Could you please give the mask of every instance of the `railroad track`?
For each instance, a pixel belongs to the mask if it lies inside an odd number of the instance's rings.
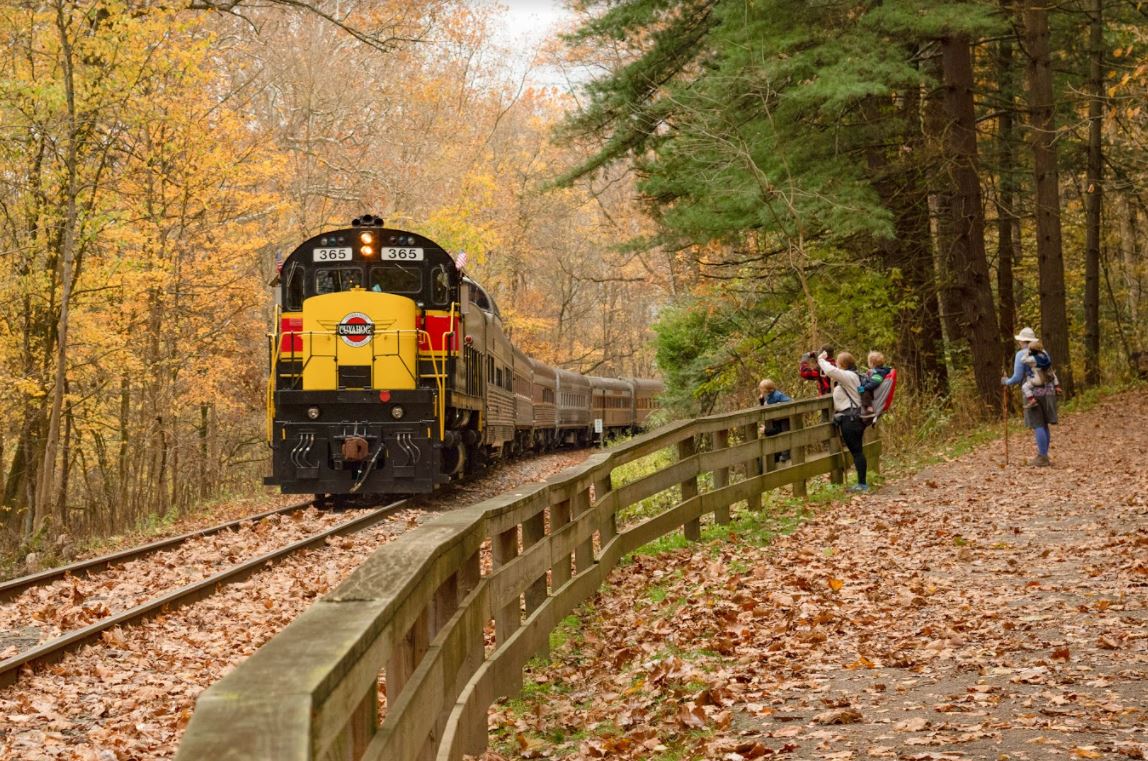
[[[17,681],[21,667],[47,664],[59,660],[63,655],[95,640],[107,629],[139,622],[156,615],[210,596],[221,586],[242,581],[268,563],[294,553],[323,543],[331,537],[356,533],[384,520],[405,506],[408,501],[402,500],[382,507],[241,563],[219,573],[189,584],[36,646],[0,662],[0,687],[9,685]],[[42,573],[16,579],[6,584],[8,597],[21,590],[60,578],[78,568],[85,573],[142,556],[196,537],[220,532],[237,524],[303,508],[312,504],[308,503],[283,508],[222,525],[126,551]]]
[[[33,587],[49,584],[66,576],[79,576],[101,571],[113,565],[141,558],[156,552],[174,547],[191,539],[205,537],[238,527],[249,522],[258,522],[273,516],[287,514],[313,506],[314,500],[291,505],[153,542],[145,545],[51,569],[41,572],[0,582],[0,604]]]

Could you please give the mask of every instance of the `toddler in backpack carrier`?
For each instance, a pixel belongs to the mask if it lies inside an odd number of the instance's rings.
[[[868,422],[874,422],[882,410],[878,410],[875,398],[878,390],[893,372],[892,368],[886,364],[886,360],[882,352],[874,351],[868,354],[867,360],[869,368],[857,390],[860,395],[861,407],[861,416]]]
[[[1025,379],[1021,387],[1024,399],[1024,407],[1031,407],[1037,404],[1036,398],[1038,394],[1043,395],[1045,387],[1050,385],[1054,387],[1059,385],[1049,354],[1043,350],[1043,346],[1039,340],[1028,343],[1028,353],[1022,360],[1026,367]]]

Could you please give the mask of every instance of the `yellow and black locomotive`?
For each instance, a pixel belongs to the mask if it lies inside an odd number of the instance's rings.
[[[567,443],[590,444],[596,436],[642,426],[663,386],[656,380],[595,378],[545,366],[513,347],[505,335],[497,305],[479,285],[461,272],[448,252],[424,236],[385,227],[381,219],[369,215],[353,220],[352,227],[320,234],[304,242],[285,259],[279,272],[276,329],[271,336],[271,370],[268,388],[268,429],[272,451],[272,475],[265,480],[288,493],[343,494],[412,494],[432,491],[436,486],[499,457],[527,450],[543,450]]]

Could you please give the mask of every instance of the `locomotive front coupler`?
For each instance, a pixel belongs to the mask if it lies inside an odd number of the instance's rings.
[[[372,452],[382,445],[382,435],[371,433],[366,423],[356,423],[349,427],[345,426],[341,432],[331,436],[332,445],[332,465],[334,470],[342,470],[357,467],[370,458]]]

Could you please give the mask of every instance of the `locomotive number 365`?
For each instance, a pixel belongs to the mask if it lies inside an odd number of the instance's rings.
[[[420,261],[424,260],[424,249],[420,247],[412,248],[404,248],[388,247],[381,250],[381,256],[382,260]]]

